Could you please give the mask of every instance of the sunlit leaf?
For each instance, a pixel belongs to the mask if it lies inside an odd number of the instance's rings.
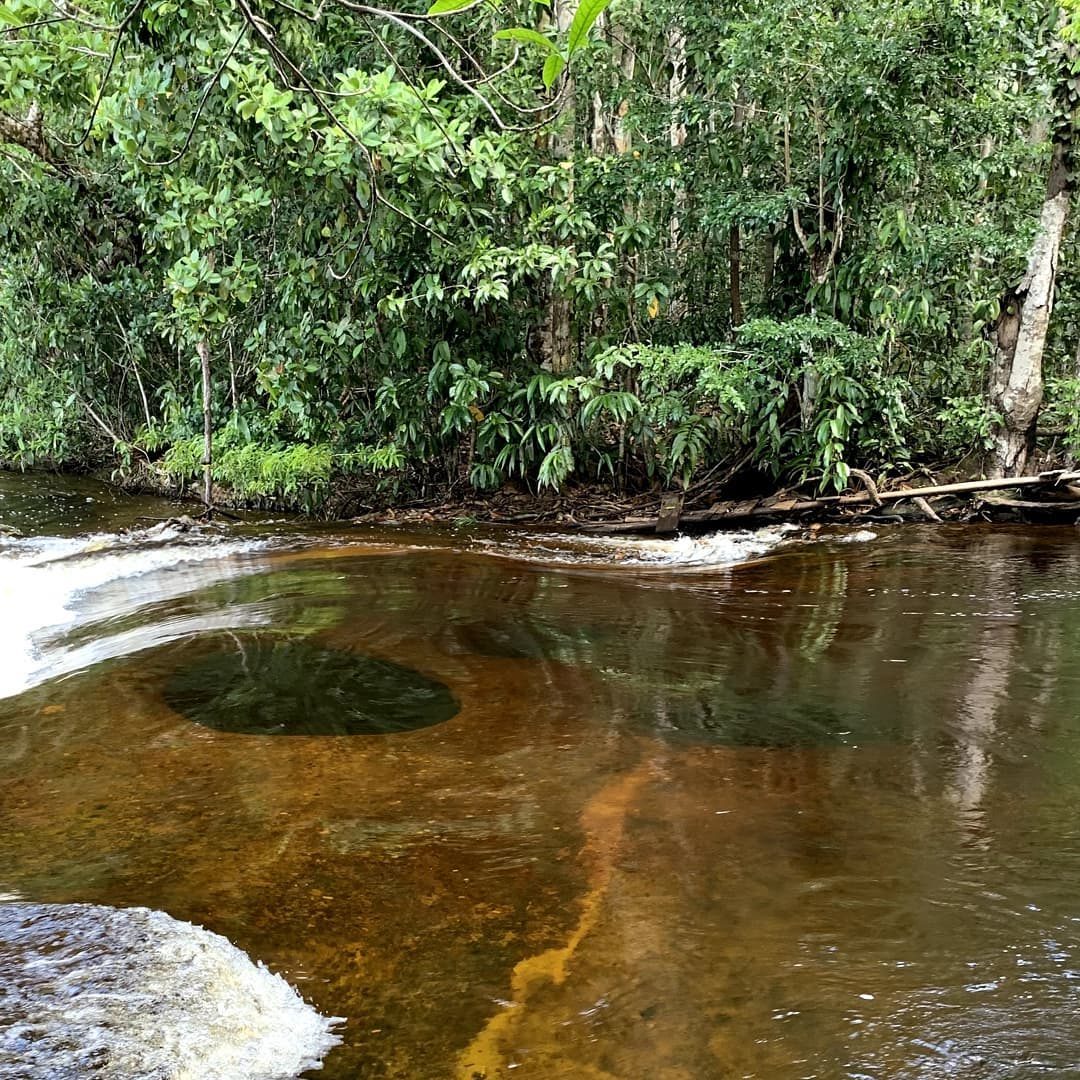
[[[475,1],[473,0],[436,0],[429,8],[427,12],[428,16],[433,16],[455,12],[467,7]]]
[[[586,43],[589,32],[598,18],[609,5],[612,0],[581,0],[570,26],[567,44],[567,58],[572,57],[575,52]]]
[[[527,28],[510,28],[498,31],[494,35],[495,39],[510,40],[525,44],[534,44],[549,53],[556,53],[557,49],[553,42],[538,31]]]
[[[547,58],[544,65],[543,72],[543,80],[545,87],[551,88],[566,67],[566,60],[559,52],[552,52]]]

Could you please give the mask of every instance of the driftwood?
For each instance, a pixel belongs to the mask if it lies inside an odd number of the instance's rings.
[[[998,496],[990,496],[978,501],[983,505],[998,509],[1013,510],[1021,512],[1037,513],[1058,515],[1065,512],[1080,513],[1080,500],[1060,501],[1049,500],[1041,501],[1014,499]]]
[[[930,520],[935,523],[942,523],[942,519],[935,511],[927,500],[921,496],[917,496],[912,499],[912,503]]]
[[[657,534],[671,533],[677,531],[681,519],[684,497],[682,493],[671,493],[663,495],[661,506],[655,529]]]
[[[718,525],[758,519],[771,519],[823,512],[831,512],[869,507],[878,508],[886,504],[912,500],[928,516],[936,516],[925,499],[947,495],[963,495],[995,490],[1034,488],[1053,488],[1080,482],[1080,472],[1060,470],[1029,476],[972,481],[880,492],[869,477],[863,474],[858,477],[867,489],[864,493],[809,498],[789,497],[772,497],[767,499],[735,500],[714,503],[708,510],[684,512],[679,522],[684,525]],[[582,531],[601,533],[635,533],[656,532],[659,519],[655,517],[641,517],[618,521],[589,523]],[[1046,509],[1068,509],[1067,504],[1058,503],[1047,504]]]

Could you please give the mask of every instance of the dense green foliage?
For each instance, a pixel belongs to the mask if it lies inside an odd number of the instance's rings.
[[[596,476],[618,485],[687,484],[714,466],[742,461],[775,478],[844,487],[850,468],[899,469],[982,451],[990,429],[987,334],[1006,288],[1020,278],[1043,196],[1052,127],[1048,103],[1059,72],[1056,7],[975,0],[898,0],[886,10],[868,0],[744,0],[722,7],[617,0],[593,29],[592,41],[538,6],[475,7],[429,22],[396,20],[346,5],[147,0],[128,10],[104,0],[59,9],[49,0],[6,0],[0,33],[0,459],[18,466],[116,461],[119,469],[192,481],[202,468],[199,342],[211,351],[216,477],[242,497],[316,507],[340,475],[368,478],[388,492],[440,484],[493,488],[510,478],[545,487]],[[1048,424],[1078,449],[1076,341],[1080,333],[1080,291],[1063,276],[1050,346]],[[569,356],[552,356],[552,325],[567,321]],[[464,79],[458,82],[410,25],[437,42]]]

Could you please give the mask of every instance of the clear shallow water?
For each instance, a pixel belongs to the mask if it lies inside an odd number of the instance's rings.
[[[322,1077],[829,1078],[1015,1078],[1080,1075],[1080,679],[1073,663],[1080,640],[1080,542],[1073,530],[887,529],[853,544],[843,532],[808,545],[777,534],[712,541],[711,553],[755,560],[735,569],[707,563],[702,544],[575,543],[542,535],[340,532],[247,524],[242,534],[185,541],[195,550],[233,544],[209,557],[147,567],[144,539],[134,538],[120,576],[66,593],[67,622],[33,638],[34,674],[0,702],[0,891],[28,903],[144,906],[212,930],[292,984],[320,1014],[345,1017],[342,1044],[325,1055]],[[193,722],[170,705],[169,687],[202,656],[250,634],[390,663],[448,688],[459,711],[428,727],[387,735],[250,735]],[[0,590],[28,557],[0,558]],[[73,580],[54,568],[49,581],[60,591]]]

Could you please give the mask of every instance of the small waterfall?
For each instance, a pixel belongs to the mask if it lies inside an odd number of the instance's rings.
[[[782,524],[753,530],[733,530],[697,536],[684,535],[667,538],[647,538],[620,536],[586,536],[552,533],[517,534],[505,540],[483,540],[469,550],[559,565],[579,565],[603,568],[705,569],[730,567],[767,554],[787,542],[790,534],[801,532],[796,526]]]
[[[95,535],[81,538],[40,537],[11,540],[0,543],[0,654],[5,658],[0,670],[0,698],[13,696],[52,677],[79,669],[91,663],[181,635],[186,628],[164,624],[154,628],[154,640],[134,644],[127,633],[96,635],[91,647],[65,649],[61,635],[77,621],[85,623],[100,619],[114,619],[147,604],[175,598],[207,584],[260,569],[260,560],[246,557],[266,549],[269,542],[182,533],[176,529],[157,527],[144,533]]]
[[[287,1080],[315,1067],[340,1039],[334,1032],[341,1020],[319,1015],[283,978],[254,962],[222,936],[147,908],[119,909],[88,904],[50,905],[0,902],[0,1078],[8,1080]]]

